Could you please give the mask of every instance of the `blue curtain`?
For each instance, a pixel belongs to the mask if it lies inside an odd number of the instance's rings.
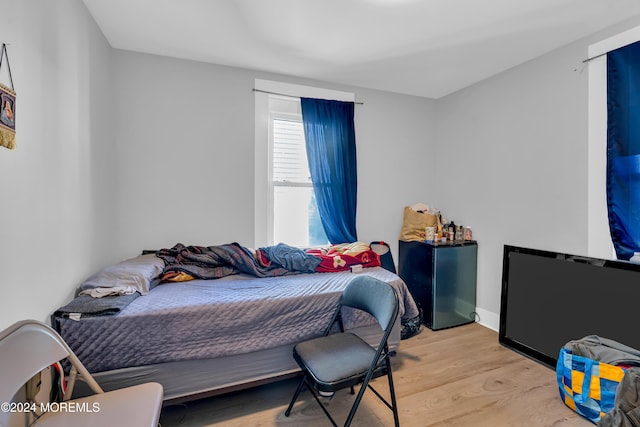
[[[610,232],[618,259],[629,259],[635,251],[640,251],[640,42],[607,53],[607,106],[608,110],[607,149],[607,196]]]
[[[313,187],[323,227],[330,242],[335,244],[357,241],[356,222],[357,176],[354,119],[354,103],[306,98],[301,98],[302,115],[306,142],[307,154]]]

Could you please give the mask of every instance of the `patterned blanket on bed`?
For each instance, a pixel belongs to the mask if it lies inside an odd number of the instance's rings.
[[[303,273],[347,271],[353,264],[368,267],[380,266],[380,257],[367,246],[361,243],[335,245],[328,249],[313,249],[305,251],[282,243],[273,246],[263,247],[254,251],[235,243],[213,246],[189,246],[179,243],[168,249],[162,249],[155,254],[166,262],[162,277],[162,281],[186,281],[194,279],[216,279],[235,274],[243,273],[258,277],[271,277]]]

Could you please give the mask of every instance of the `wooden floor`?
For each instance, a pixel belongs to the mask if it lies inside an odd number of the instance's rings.
[[[401,347],[393,361],[395,382],[401,423],[402,427],[451,426],[479,427],[522,426],[594,426],[564,405],[559,398],[554,371],[499,345],[497,333],[477,324],[471,324],[435,332],[425,328],[419,335],[401,342]],[[162,427],[183,426],[326,426],[330,424],[308,392],[303,394],[288,419],[283,413],[297,385],[297,380],[287,380],[242,392],[165,407],[160,420]],[[356,414],[353,426],[384,427],[393,425],[393,415],[372,393],[367,392]],[[325,402],[340,424],[345,419],[353,399],[346,389]],[[388,389],[384,377],[375,381],[378,391],[386,395]]]

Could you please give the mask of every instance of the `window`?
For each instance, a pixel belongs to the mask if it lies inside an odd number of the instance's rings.
[[[307,168],[306,153],[297,158],[304,158],[304,172],[299,171],[285,179],[280,165],[274,165],[274,130],[287,125],[294,128],[299,127],[300,132],[299,147],[306,150],[302,129],[302,116],[299,98],[303,97],[352,101],[356,98],[353,93],[260,79],[255,79],[254,93],[255,101],[255,131],[254,196],[255,209],[254,214],[254,247],[272,245],[280,242],[302,247],[321,245],[321,241],[328,243],[315,208],[315,202]],[[322,233],[322,237],[318,237],[316,233]]]
[[[273,221],[273,243],[282,242],[292,245],[304,247],[324,245],[328,243],[319,215],[313,191],[307,159],[302,119],[301,114],[295,114],[272,111],[270,123],[271,127],[271,185]],[[273,103],[276,107],[288,101],[278,101]]]

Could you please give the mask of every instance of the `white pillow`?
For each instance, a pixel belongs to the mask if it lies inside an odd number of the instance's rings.
[[[142,295],[146,295],[159,280],[157,280],[164,269],[164,261],[153,254],[144,254],[107,267],[88,278],[80,287],[81,290],[85,290],[97,288],[122,287],[131,286]]]

